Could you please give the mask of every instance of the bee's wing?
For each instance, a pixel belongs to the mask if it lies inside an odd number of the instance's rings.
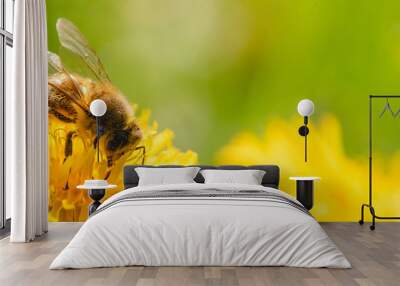
[[[49,71],[54,72],[63,72],[64,68],[60,58],[58,55],[49,51],[48,52],[48,59]]]
[[[48,83],[54,88],[55,88],[61,92],[73,101],[86,112],[88,111],[88,108],[85,103],[81,101],[82,97],[82,93],[80,88],[78,84],[76,82],[73,77],[64,67],[60,58],[57,54],[48,51],[48,64],[50,68],[49,70],[55,71],[56,72],[65,74],[71,83],[71,86],[73,90],[73,92],[63,89],[61,87],[50,82]]]
[[[84,36],[74,24],[68,20],[61,18],[57,21],[56,26],[60,42],[62,46],[78,56],[83,60],[88,67],[94,74],[97,79],[101,81],[110,81],[101,61],[95,52],[90,46],[87,40]]]

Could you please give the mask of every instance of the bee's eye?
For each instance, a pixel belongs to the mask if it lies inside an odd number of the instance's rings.
[[[127,144],[128,144],[129,134],[129,133],[123,130],[118,130],[113,133],[111,138],[110,139],[107,144],[107,149],[114,151],[120,148],[121,148]]]

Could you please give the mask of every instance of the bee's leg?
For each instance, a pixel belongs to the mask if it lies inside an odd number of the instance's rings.
[[[109,169],[106,174],[104,178],[104,180],[107,180],[111,173],[111,169]]]
[[[97,139],[98,141],[97,135],[93,141],[93,148],[96,149],[97,147]]]
[[[145,147],[146,146],[139,146],[134,149],[137,150],[142,149],[143,151],[142,160],[141,164],[144,165],[146,152]]]
[[[65,182],[64,190],[68,190],[69,188],[69,178],[71,173],[71,169],[70,167],[69,171],[66,183]]]
[[[112,156],[108,156],[107,159],[107,167],[110,168],[113,166],[113,161]]]
[[[65,163],[65,162],[70,155],[71,157],[73,150],[73,144],[72,140],[73,136],[75,133],[75,131],[71,131],[67,133],[66,143],[65,144],[64,153],[65,157],[63,163]]]
[[[107,159],[107,171],[104,179],[107,180],[110,175],[112,170],[113,164],[112,156],[108,156]]]

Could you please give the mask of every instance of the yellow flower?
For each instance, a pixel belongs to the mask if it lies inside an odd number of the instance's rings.
[[[75,130],[76,126],[73,124],[66,124],[50,116],[49,119],[49,163],[50,167],[49,184],[49,221],[82,221],[87,220],[88,206],[91,202],[86,190],[82,190],[76,189],[77,185],[82,184],[86,179],[103,177],[107,170],[107,159],[102,155],[98,164],[96,158],[96,151],[89,139],[77,135],[72,138],[73,153],[64,161],[65,156],[64,154],[66,139],[68,132]],[[173,142],[174,132],[168,129],[162,131],[158,131],[158,125],[155,121],[149,124],[150,111],[143,111],[137,119],[139,126],[143,133],[143,137],[139,145],[146,146],[146,152],[145,163],[154,165],[167,164],[180,164],[185,165],[196,164],[198,160],[196,153],[190,150],[183,152],[173,146]],[[129,164],[141,164],[142,157],[141,152],[137,151],[125,154],[115,162],[108,179],[110,183],[117,184],[118,188],[112,190],[108,190],[105,199],[123,189],[122,172],[123,166]],[[100,143],[100,153],[101,149],[102,145]]]
[[[307,163],[304,162],[304,138],[298,135],[297,129],[300,124],[299,120],[289,120],[275,119],[268,122],[263,136],[258,136],[250,132],[242,132],[233,137],[230,143],[220,149],[216,156],[216,164],[278,164],[281,169],[281,180],[280,189],[295,196],[295,182],[289,181],[288,176],[318,176],[323,179],[315,184],[314,199],[314,207],[311,212],[319,221],[355,221],[359,219],[361,203],[368,203],[368,158],[352,158],[347,155],[343,148],[341,128],[337,119],[332,115],[324,115],[316,126],[310,124],[310,134],[308,142],[309,157]],[[383,160],[374,162],[374,204],[379,215],[383,216],[398,215],[398,202],[400,202],[400,187],[398,183],[400,159],[400,154],[394,154],[388,163]],[[379,153],[374,157],[379,158]]]

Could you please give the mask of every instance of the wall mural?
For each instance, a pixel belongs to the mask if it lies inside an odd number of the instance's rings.
[[[119,185],[117,189],[107,191],[107,197],[122,189],[122,167],[127,164],[166,164],[278,164],[281,168],[281,189],[293,195],[296,188],[288,176],[312,175],[323,178],[316,185],[313,214],[319,221],[355,221],[359,219],[360,204],[368,199],[368,94],[400,94],[400,18],[397,13],[400,3],[392,0],[381,6],[373,1],[329,1],[308,0],[299,2],[273,0],[265,1],[230,0],[214,1],[155,0],[75,1],[48,1],[49,69],[49,150],[50,170],[49,193],[49,220],[54,221],[85,221],[90,200],[86,192],[75,188],[89,178],[106,178],[111,183]],[[399,122],[389,116],[378,117],[385,103],[373,110],[376,120],[374,151],[374,173],[375,203],[380,215],[398,215],[396,202],[400,201],[400,153]],[[296,112],[297,101],[307,97],[314,101],[316,109],[309,126],[310,130],[308,162],[304,163],[303,138],[296,133],[303,120]],[[88,111],[89,102],[99,97],[107,103],[108,111],[100,120],[100,163],[96,162],[96,138],[95,119]],[[400,102],[392,101],[391,105],[396,111]]]
[[[87,179],[106,179],[118,185],[117,191],[122,190],[122,167],[127,164],[164,164],[168,163],[185,164],[197,164],[197,154],[191,151],[182,152],[172,145],[173,132],[169,130],[158,132],[156,122],[149,123],[149,111],[144,111],[135,117],[137,107],[130,104],[122,93],[110,80],[100,60],[85,38],[74,24],[66,19],[60,18],[57,22],[57,30],[61,47],[67,50],[81,62],[82,66],[90,71],[92,77],[88,77],[79,73],[73,72],[64,66],[62,59],[55,53],[49,52],[48,58],[50,75],[48,80],[49,104],[49,141],[50,173],[49,216],[51,221],[78,221],[87,219],[87,207],[90,201],[86,192],[75,188]],[[100,133],[99,140],[100,160],[96,162],[96,120],[89,110],[90,103],[96,99],[102,99],[107,105],[107,113],[99,119]],[[109,191],[107,197],[116,192]]]

